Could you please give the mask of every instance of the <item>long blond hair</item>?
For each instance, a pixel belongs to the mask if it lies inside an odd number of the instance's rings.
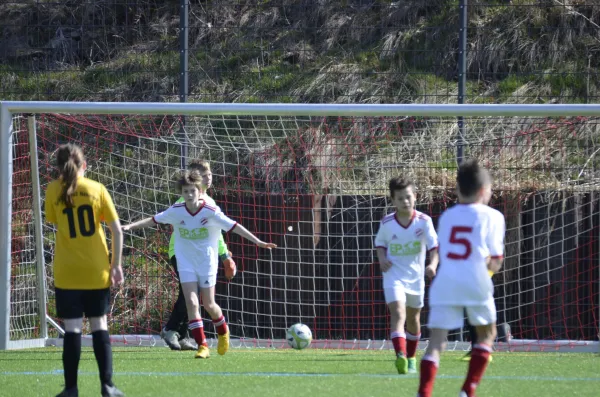
[[[76,145],[68,143],[60,146],[56,153],[57,164],[63,184],[63,189],[59,201],[64,203],[68,207],[74,207],[73,195],[77,187],[77,176],[85,161],[82,149]]]

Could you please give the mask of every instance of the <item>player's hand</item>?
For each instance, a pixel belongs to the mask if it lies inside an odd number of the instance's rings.
[[[124,225],[121,227],[122,231],[127,232],[125,231],[130,231],[131,229],[130,225]]]
[[[259,247],[268,249],[277,248],[277,246],[276,244],[263,242],[262,241],[256,244],[259,246]]]
[[[436,269],[432,266],[427,266],[425,269],[425,274],[427,278],[432,279],[436,276]]]
[[[123,283],[123,279],[124,279],[122,266],[116,266],[111,268],[110,276],[111,278],[111,283],[113,287],[119,286]]]
[[[380,262],[380,268],[382,272],[387,272],[393,265],[391,261],[390,262],[387,258]]]
[[[227,280],[231,280],[235,276],[237,272],[236,265],[233,259],[232,258],[228,258],[223,260],[223,264],[225,277]]]

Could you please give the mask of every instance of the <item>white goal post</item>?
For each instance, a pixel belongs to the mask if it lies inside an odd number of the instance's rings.
[[[386,182],[393,173],[407,172],[420,186],[420,205],[435,215],[451,201],[456,146],[463,144],[467,153],[487,161],[500,185],[496,205],[511,215],[507,237],[509,268],[498,276],[498,309],[513,335],[498,343],[504,350],[597,352],[600,309],[598,270],[600,266],[600,161],[595,158],[600,149],[600,104],[510,105],[426,105],[167,103],[129,103],[1,101],[0,114],[0,350],[39,347],[58,343],[60,326],[54,318],[48,293],[51,282],[52,231],[44,225],[42,193],[52,170],[50,155],[58,143],[73,139],[101,152],[91,173],[110,182],[120,216],[131,222],[169,205],[177,195],[168,187],[168,178],[178,167],[173,160],[183,145],[211,161],[216,176],[231,183],[215,187],[218,204],[240,209],[236,216],[283,244],[281,252],[263,258],[234,239],[232,251],[242,271],[232,283],[222,283],[219,296],[230,319],[234,346],[284,347],[282,330],[300,320],[313,327],[314,346],[328,348],[391,348],[385,337],[386,316],[371,246],[376,220],[388,209]],[[125,309],[115,300],[119,315],[113,319],[113,342],[153,345],[173,301],[172,280],[163,246],[168,232],[160,231],[129,238],[130,277],[136,280],[122,300],[135,303]],[[460,331],[453,338],[455,348],[468,349]],[[455,123],[457,116],[465,117],[466,131],[462,136]],[[126,320],[124,312],[136,311],[138,317]]]

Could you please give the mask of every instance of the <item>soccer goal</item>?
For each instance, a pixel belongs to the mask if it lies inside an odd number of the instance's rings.
[[[179,197],[170,179],[192,157],[210,160],[215,182],[209,193],[227,214],[279,248],[271,252],[253,247],[232,234],[225,237],[238,267],[238,275],[229,283],[219,274],[216,297],[229,321],[233,347],[285,348],[285,329],[299,321],[311,327],[316,348],[390,349],[387,315],[373,242],[381,216],[393,210],[386,198],[388,178],[399,174],[411,176],[418,184],[418,208],[436,219],[443,210],[455,203],[456,147],[462,146],[465,157],[477,158],[492,170],[496,190],[491,205],[503,212],[507,222],[505,265],[494,278],[499,321],[505,333],[496,345],[499,350],[597,351],[599,330],[600,162],[600,105],[340,105],[23,102],[2,102],[0,140],[0,292],[0,349],[32,347],[60,343],[61,323],[55,316],[52,268],[54,230],[45,222],[42,203],[46,186],[56,175],[53,154],[60,143],[73,142],[82,146],[88,161],[88,176],[107,185],[124,224],[152,215],[172,205]],[[113,344],[165,346],[158,335],[168,316],[177,295],[177,281],[168,263],[169,228],[156,228],[125,235],[125,285],[113,293],[109,321]],[[464,328],[450,333],[450,348],[467,348]],[[464,131],[457,130],[457,116],[464,116]],[[213,325],[207,322],[204,329],[214,337]],[[422,348],[427,342],[428,330],[424,325]],[[421,321],[426,324],[427,306]]]

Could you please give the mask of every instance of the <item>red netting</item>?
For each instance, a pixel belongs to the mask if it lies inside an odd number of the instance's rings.
[[[215,176],[211,195],[226,213],[265,240],[273,241],[281,247],[269,254],[230,234],[226,238],[238,266],[238,275],[229,283],[220,274],[216,298],[228,318],[233,338],[283,340],[286,328],[299,321],[309,325],[320,346],[357,348],[356,340],[388,340],[388,317],[372,242],[382,216],[391,210],[386,199],[388,178],[405,172],[417,180],[419,208],[436,219],[453,202],[456,140],[454,118],[362,117],[250,117],[238,116],[186,117],[185,135],[180,128],[181,118],[131,115],[40,115],[36,121],[42,190],[55,175],[52,153],[64,141],[82,144],[89,164],[88,176],[105,184],[112,194],[123,223],[154,215],[179,198],[169,180],[180,167],[181,144],[188,146],[190,156],[209,159]],[[593,341],[598,334],[598,258],[600,210],[598,147],[598,118],[491,118],[468,118],[467,153],[482,160],[492,170],[497,188],[492,204],[506,215],[507,224],[505,269],[494,277],[499,321],[510,325],[513,337],[531,346],[547,341]],[[169,229],[147,230],[126,237],[125,268],[125,288],[114,296],[110,333],[128,335],[157,335],[168,316],[177,293],[177,282],[167,260]],[[32,189],[25,119],[16,118],[13,170],[13,260],[12,297],[14,317],[10,326],[13,338],[35,331],[35,324],[21,319],[32,315],[28,303],[37,286],[30,281],[35,257],[31,205]],[[45,226],[43,242],[48,272],[49,314],[54,313],[51,267],[53,232]],[[461,332],[453,332],[450,339],[461,340]],[[205,327],[210,335],[214,327],[208,322]],[[426,324],[427,307],[421,317]]]

